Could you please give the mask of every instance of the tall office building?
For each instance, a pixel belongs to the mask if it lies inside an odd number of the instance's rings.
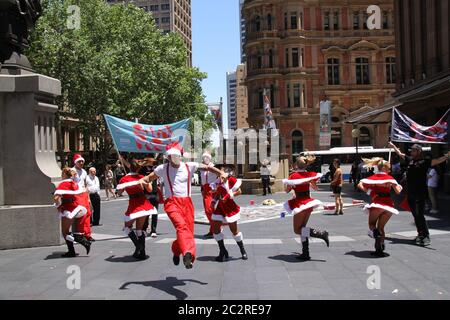
[[[245,0],[239,0],[239,9],[240,29],[240,43],[241,63],[243,63],[247,60],[246,59],[244,48],[246,31],[246,23],[244,18],[242,14],[242,10]]]
[[[226,80],[227,84],[227,109],[228,119],[227,128],[230,129],[236,129],[237,127],[236,112],[236,96],[237,82],[237,78],[236,71],[232,71],[234,72],[227,72]]]
[[[107,2],[111,4],[129,2],[141,8],[147,12],[151,12],[155,20],[156,25],[165,32],[175,32],[181,35],[188,51],[188,62],[189,66],[192,66],[192,35],[191,12],[191,0],[115,0],[107,0]]]
[[[248,102],[247,89],[244,84],[246,75],[246,64],[241,64],[237,66],[236,71],[230,72],[227,73],[227,93],[228,103],[227,107],[228,123],[227,127],[234,130],[244,128],[248,128],[248,124],[247,120],[248,114]]]

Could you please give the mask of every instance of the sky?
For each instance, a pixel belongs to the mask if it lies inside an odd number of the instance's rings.
[[[234,71],[240,62],[239,0],[191,0],[192,18],[193,66],[197,67],[203,72],[208,73],[208,78],[204,80],[202,84],[203,92],[206,97],[206,102],[218,102],[222,96],[225,108],[227,102],[226,81],[226,72]],[[226,116],[224,112],[224,121],[226,121]]]

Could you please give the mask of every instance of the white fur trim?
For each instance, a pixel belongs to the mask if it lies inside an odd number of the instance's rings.
[[[74,161],[74,165],[75,164],[80,161],[84,161],[85,163],[85,159],[81,156],[80,157],[75,160],[77,161]]]
[[[371,203],[373,204],[364,205],[366,206],[362,209],[367,213],[368,213],[370,209],[376,208],[378,209],[382,209],[386,211],[390,212],[397,215],[399,214],[399,211],[396,209],[392,207],[379,204],[375,203]]]
[[[238,242],[244,241],[243,240],[243,236],[242,232],[239,232],[237,235],[233,236],[235,241]]]
[[[65,240],[72,242],[75,242],[75,240],[73,236],[74,235],[69,234],[67,236],[66,234]]]
[[[225,217],[221,215],[215,214],[212,215],[211,219],[214,221],[216,221],[224,223],[232,223],[237,221],[240,220],[240,211],[234,215],[230,217]]]
[[[151,210],[145,211],[145,210],[134,213],[129,216],[126,216],[125,214],[124,221],[126,222],[137,219],[138,218],[155,214],[157,214],[157,210],[154,208]]]
[[[322,174],[321,173],[317,173],[316,176],[302,179],[294,179],[296,180],[284,179],[282,180],[283,184],[292,186],[304,184],[312,181],[320,179],[322,176]]]
[[[80,190],[74,190],[76,191],[70,190],[56,190],[54,193],[54,195],[76,195],[81,194],[85,192],[83,189],[78,189]]]
[[[242,181],[241,179],[237,179],[236,183],[235,184],[231,190],[232,192],[236,192],[241,186],[242,185]]]
[[[83,206],[79,205],[72,211],[70,211],[66,210],[61,213],[60,214],[60,218],[61,218],[65,217],[70,219],[79,218],[83,216],[87,213],[87,209]]]
[[[218,234],[214,234],[214,238],[217,242],[218,241],[224,240],[224,235],[222,232]]]
[[[288,212],[286,213],[291,214],[295,215],[304,211],[308,209],[315,208],[320,206],[324,204],[319,200],[316,199],[308,203],[297,208],[291,209],[288,202],[285,202],[284,205],[284,209]]]
[[[139,185],[141,183],[138,181],[130,181],[132,182],[128,182],[117,185],[116,189],[118,190],[122,190],[128,187]]]
[[[398,183],[395,179],[381,180],[363,179],[360,182],[367,185],[378,185],[382,184],[391,183],[395,185],[398,185]]]

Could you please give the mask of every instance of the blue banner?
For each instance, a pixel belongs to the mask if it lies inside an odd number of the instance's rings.
[[[131,122],[124,120],[105,114],[104,116],[113,140],[117,149],[122,152],[145,153],[161,153],[165,152],[165,147],[172,142],[178,142],[183,145],[184,137],[187,132],[190,119],[186,119],[176,123],[164,125],[149,125]],[[182,130],[185,132],[176,132],[176,136],[174,134],[176,130]]]

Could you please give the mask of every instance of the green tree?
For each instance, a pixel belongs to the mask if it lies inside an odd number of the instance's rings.
[[[27,55],[36,71],[61,80],[62,86],[62,95],[56,100],[59,107],[58,118],[60,124],[62,117],[72,117],[80,120],[77,125],[83,135],[93,137],[104,164],[113,147],[102,114],[108,114],[130,120],[137,118],[143,123],[159,124],[170,123],[184,119],[201,120],[205,129],[211,128],[213,124],[212,117],[208,114],[201,88],[201,81],[207,76],[196,68],[187,67],[187,51],[180,36],[173,33],[165,34],[157,28],[151,15],[131,4],[125,5],[108,5],[102,0],[44,0],[43,5],[44,11],[32,35],[32,43]],[[69,22],[73,20],[75,13],[67,9],[72,5],[79,6],[80,20],[80,28],[72,28]],[[58,150],[62,149],[61,132],[59,132]]]

